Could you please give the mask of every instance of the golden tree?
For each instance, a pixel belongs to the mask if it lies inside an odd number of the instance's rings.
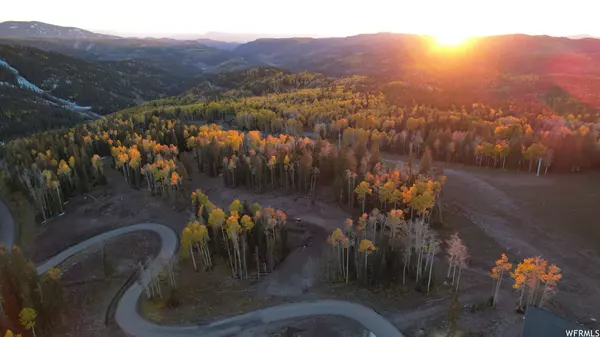
[[[526,258],[523,262],[519,264],[511,276],[515,281],[513,288],[521,291],[519,304],[522,306],[526,291],[528,291],[527,305],[541,306],[547,299],[551,295],[557,291],[556,287],[558,282],[562,277],[560,270],[557,266],[553,265],[548,266],[547,261],[538,256],[533,258]],[[540,292],[542,293],[538,302],[538,296]],[[540,285],[544,285],[542,289]]]
[[[500,287],[503,277],[504,271],[509,272],[512,268],[512,264],[508,262],[508,258],[506,254],[502,253],[500,259],[495,262],[495,267],[492,268],[490,275],[494,281],[493,303],[492,306],[496,305]]]
[[[367,280],[368,270],[368,257],[371,253],[376,251],[376,248],[374,244],[369,240],[364,239],[360,241],[359,248],[359,252],[363,254],[364,258],[364,267],[365,275],[364,273],[365,280]]]
[[[225,228],[223,226],[226,220],[226,215],[224,211],[219,208],[215,208],[209,215],[208,223],[213,229],[215,235],[218,235],[217,232],[220,231],[222,240],[225,245],[227,252],[231,268],[235,275],[233,261],[229,244],[229,242]]]
[[[357,199],[361,202],[362,212],[363,214],[365,211],[365,206],[366,196],[372,194],[372,190],[369,183],[365,181],[363,181],[356,187],[354,191],[357,195]]]
[[[37,316],[37,315],[36,311],[32,308],[26,307],[21,310],[19,314],[19,319],[22,326],[27,330],[31,330],[34,337],[36,337],[35,328],[35,320]]]
[[[238,276],[243,281],[245,264],[242,260],[240,244],[240,234],[244,228],[240,225],[238,220],[239,216],[236,211],[231,211],[231,215],[227,218],[226,222],[227,234],[233,245],[233,264],[234,268],[232,272],[234,276]]]

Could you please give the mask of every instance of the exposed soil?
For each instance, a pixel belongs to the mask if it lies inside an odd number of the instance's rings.
[[[274,323],[259,327],[245,330],[236,335],[240,337],[261,337],[265,336],[274,337],[363,337],[364,330],[362,326],[352,320],[341,317],[333,316],[314,316],[306,318]]]
[[[159,223],[172,227],[179,233],[187,223],[191,209],[189,205],[189,197],[183,197],[183,192],[179,199],[174,203],[166,198],[151,195],[147,190],[139,190],[129,187],[120,173],[105,166],[105,173],[109,182],[107,185],[94,188],[89,194],[74,197],[66,206],[64,215],[51,219],[45,224],[39,226],[36,231],[35,245],[24,247],[25,253],[36,263],[43,261],[70,246],[91,237],[109,230],[138,223],[149,222]]]
[[[104,246],[106,261],[103,260],[102,246],[97,246],[81,252],[60,266],[63,273],[61,282],[63,283],[65,307],[64,313],[65,331],[60,336],[67,337],[83,336],[90,337],[120,337],[125,335],[116,325],[110,316],[107,323],[106,318],[106,312],[115,295],[131,276],[136,267],[137,260],[154,254],[155,250],[159,243],[158,237],[150,233],[134,233],[119,237],[107,242]]]
[[[297,217],[310,224],[306,230],[292,230],[290,238],[291,253],[275,272],[257,282],[242,283],[229,278],[228,264],[225,260],[215,271],[195,273],[186,263],[180,267],[179,288],[186,298],[177,309],[167,309],[157,306],[147,311],[151,318],[161,321],[204,321],[278,303],[323,298],[337,298],[360,302],[375,309],[409,335],[419,335],[422,331],[443,330],[443,324],[450,301],[450,287],[442,284],[447,267],[440,253],[434,265],[438,289],[431,295],[425,296],[413,290],[413,286],[366,289],[356,285],[332,284],[324,281],[323,264],[324,237],[334,229],[341,226],[348,213],[344,209],[325,201],[326,188],[321,187],[322,200],[314,200],[277,191],[259,194],[248,191],[244,186],[233,189],[223,187],[222,178],[212,178],[198,173],[192,163],[191,180],[184,183],[182,195],[176,203],[127,186],[119,173],[106,167],[109,185],[97,188],[87,196],[75,197],[66,208],[66,214],[51,220],[37,229],[36,244],[26,248],[26,253],[39,262],[84,239],[107,230],[142,222],[162,223],[180,232],[190,217],[189,192],[200,187],[214,204],[225,209],[235,199],[283,210],[291,223]],[[444,191],[444,227],[437,230],[443,240],[456,230],[468,246],[471,256],[468,267],[461,277],[460,301],[462,305],[480,302],[491,295],[492,282],[488,275],[494,261],[505,251],[514,263],[526,257],[539,255],[562,269],[564,278],[559,284],[559,292],[545,308],[571,320],[590,322],[590,318],[600,319],[600,309],[597,304],[600,294],[600,231],[597,227],[596,211],[600,201],[600,175],[589,174],[536,176],[532,174],[451,165],[443,167],[448,179]],[[488,336],[517,336],[522,326],[523,316],[513,312],[518,296],[506,277],[498,307],[470,313],[465,307],[461,319],[463,329]],[[96,336],[85,329],[98,326],[94,323],[104,319],[104,313],[112,296],[125,280],[116,280],[109,286],[98,282],[66,287],[67,298],[73,301],[68,312],[81,314],[77,325],[71,329],[83,336]],[[64,283],[76,275],[101,277],[103,273],[92,253],[84,264],[78,264],[65,274]],[[332,319],[318,317],[297,322],[308,336],[312,328]],[[268,333],[284,337],[283,329],[291,325],[286,321],[282,325],[270,326]],[[131,262],[140,257],[135,252],[123,253],[123,258]],[[149,239],[147,252],[140,254],[149,254],[159,244]],[[386,162],[393,163],[403,158],[385,155]],[[115,331],[104,334],[119,337]],[[183,161],[189,161],[189,156],[184,154]],[[92,302],[96,309],[86,308]]]
[[[195,271],[190,260],[181,263],[176,276],[176,294],[172,293],[173,288],[163,285],[163,298],[148,299],[144,296],[141,301],[141,310],[144,316],[155,322],[175,324],[182,323],[208,323],[214,320],[282,303],[280,300],[264,296],[259,296],[256,292],[256,281],[250,280],[242,282],[231,277],[231,270],[226,260],[215,261],[215,267],[209,271]],[[177,305],[171,305],[172,301],[177,301]]]
[[[491,294],[491,280],[487,275],[494,261],[505,251],[514,264],[526,257],[540,256],[562,269],[563,277],[559,284],[559,292],[544,308],[573,321],[591,323],[590,327],[598,326],[591,318],[598,320],[600,312],[597,302],[600,297],[600,237],[600,232],[596,227],[597,220],[596,209],[600,202],[600,175],[592,173],[565,175],[560,173],[537,177],[534,173],[512,172],[450,164],[442,164],[448,177],[443,196],[445,206],[445,227],[451,231],[457,231],[468,246],[471,256],[465,282],[461,279],[461,302],[466,297],[474,297],[475,301]],[[522,326],[522,316],[513,312],[519,294],[511,290],[509,282],[505,282],[500,305],[504,307],[463,316],[463,324],[473,331],[485,332],[485,335],[498,336],[517,335]],[[428,320],[442,320],[445,313],[440,307],[437,314],[432,308],[430,315],[426,315]],[[400,156],[385,156],[392,161],[402,161]],[[448,307],[449,299],[445,299],[444,310]],[[468,289],[470,283],[474,288]]]

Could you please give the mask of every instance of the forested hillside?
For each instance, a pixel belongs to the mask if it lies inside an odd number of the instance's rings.
[[[61,106],[51,103],[42,96],[33,91],[7,85],[2,85],[2,69],[0,66],[0,141],[17,136],[20,136],[51,129],[70,127],[83,122],[85,117],[73,111]]]
[[[307,88],[329,87],[336,76],[370,75],[356,84],[358,90],[375,95],[384,93],[388,104],[400,107],[423,105],[446,111],[456,111],[476,103],[507,111],[519,118],[529,114],[554,114],[589,121],[598,116],[600,104],[600,41],[593,39],[574,40],[543,36],[512,35],[477,38],[456,49],[440,47],[431,38],[416,35],[382,33],[338,38],[261,39],[241,45],[231,51],[208,47],[197,41],[180,41],[168,39],[63,38],[57,39],[35,37],[5,38],[0,46],[0,57],[19,70],[22,76],[52,95],[86,106],[99,113],[109,113],[148,101],[168,97],[166,101],[187,104],[200,99],[222,99],[281,93]],[[296,75],[287,71],[308,71]],[[23,46],[34,46],[43,50]]]
[[[270,93],[280,93],[293,91],[306,88],[315,88],[329,85],[335,79],[319,74],[304,72],[298,73],[294,73],[271,67],[257,67],[239,71],[223,72],[215,74],[209,74],[198,84],[186,91],[182,96],[192,100],[202,98],[207,98],[218,99],[226,97],[241,97],[257,95],[262,95]]]
[[[133,38],[113,39],[56,39],[34,38],[0,39],[0,43],[34,47],[40,49],[74,56],[89,61],[119,61],[134,60],[163,70],[179,76],[193,76],[208,72],[220,70],[234,70],[241,67],[248,67],[259,63],[247,61],[254,58],[250,57],[243,58],[229,50],[206,46],[200,41],[184,41],[169,39],[137,39]]]
[[[54,98],[65,100],[84,107],[90,107],[93,112],[101,114],[109,113],[150,100],[179,93],[187,87],[187,78],[174,75],[164,70],[135,61],[91,62],[62,54],[42,51],[34,48],[6,45],[0,45],[0,121],[0,139],[4,138],[52,128],[69,126],[82,120],[82,116],[62,106],[65,102],[58,101]],[[19,83],[18,75],[30,82],[26,86]]]
[[[183,88],[184,80],[165,71],[132,61],[93,63],[58,53],[46,52],[33,48],[4,45],[0,45],[0,57],[19,71],[22,76],[42,89],[58,97],[72,101],[83,106],[92,106],[93,110],[102,113],[107,113],[140,103],[145,100],[158,98],[165,94],[175,94]]]
[[[74,27],[66,27],[35,21],[7,21],[3,22],[0,22],[0,37],[31,37],[54,38],[70,38],[74,39],[85,38],[89,39],[98,38],[119,38],[115,36],[100,34]]]
[[[434,159],[473,165],[534,171],[537,161],[542,161],[542,171],[553,170],[568,171],[589,168],[600,168],[600,126],[596,110],[578,114],[557,115],[548,109],[529,109],[543,104],[520,106],[519,101],[496,106],[474,102],[463,106],[427,99],[427,89],[400,82],[382,83],[363,77],[350,77],[331,81],[322,81],[319,88],[284,91],[257,96],[237,98],[235,90],[220,94],[221,100],[213,101],[202,96],[195,100],[189,96],[154,102],[125,111],[131,113],[154,111],[159,113],[167,112],[185,120],[232,121],[239,130],[259,130],[268,134],[284,133],[299,136],[323,137],[338,143],[352,144],[359,139],[364,139],[386,151],[403,154],[422,155],[426,147],[430,147]],[[242,72],[228,75],[235,79],[231,83],[252,83],[253,77],[260,83],[268,82],[265,78],[255,77],[255,72]],[[281,85],[286,77],[278,77],[276,71],[270,80]]]
[[[471,39],[465,45],[455,49],[440,47],[431,37],[408,34],[379,33],[359,35],[340,38],[321,38],[261,39],[241,45],[234,50],[241,55],[253,55],[262,61],[274,66],[279,66],[293,70],[305,70],[316,71],[334,75],[375,75],[391,77],[408,77],[415,75],[439,76],[451,70],[456,73],[467,70],[467,66],[475,71],[486,71],[490,74],[497,72],[519,74],[543,74],[562,73],[600,75],[600,55],[600,40],[594,39],[573,40],[566,38],[543,36],[515,35],[491,36]]]

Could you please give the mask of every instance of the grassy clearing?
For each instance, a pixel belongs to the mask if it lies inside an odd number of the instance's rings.
[[[278,300],[272,297],[258,296],[255,290],[256,281],[249,280],[242,282],[231,278],[231,271],[227,261],[223,260],[211,270],[195,272],[190,261],[181,262],[181,268],[176,276],[176,289],[170,289],[163,281],[163,299],[149,299],[143,296],[140,302],[141,311],[143,316],[155,322],[162,323],[183,323],[208,321],[220,317],[229,316],[262,308],[276,304],[281,303],[281,299]]]

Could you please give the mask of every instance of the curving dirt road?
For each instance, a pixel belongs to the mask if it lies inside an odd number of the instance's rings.
[[[139,313],[137,303],[144,289],[136,283],[126,290],[119,302],[115,314],[117,325],[131,336],[156,337],[183,336],[203,336],[214,337],[231,335],[250,327],[294,318],[319,315],[337,315],[352,319],[358,322],[378,337],[400,337],[404,336],[392,324],[371,309],[355,303],[333,300],[327,300],[287,304],[254,311],[205,325],[160,325],[147,321]],[[153,231],[161,237],[161,249],[150,270],[157,274],[176,253],[179,240],[177,234],[170,228],[161,224],[149,223],[143,223],[117,229],[100,234],[68,248],[60,253],[37,266],[37,272],[41,274],[54,267],[58,266],[68,258],[85,249],[121,235],[138,231]],[[5,204],[0,199],[0,225],[1,241],[7,246],[12,246],[14,242],[14,221]]]
[[[8,208],[4,202],[0,199],[0,243],[6,247],[10,247],[14,244],[15,236],[15,230],[14,219]]]

